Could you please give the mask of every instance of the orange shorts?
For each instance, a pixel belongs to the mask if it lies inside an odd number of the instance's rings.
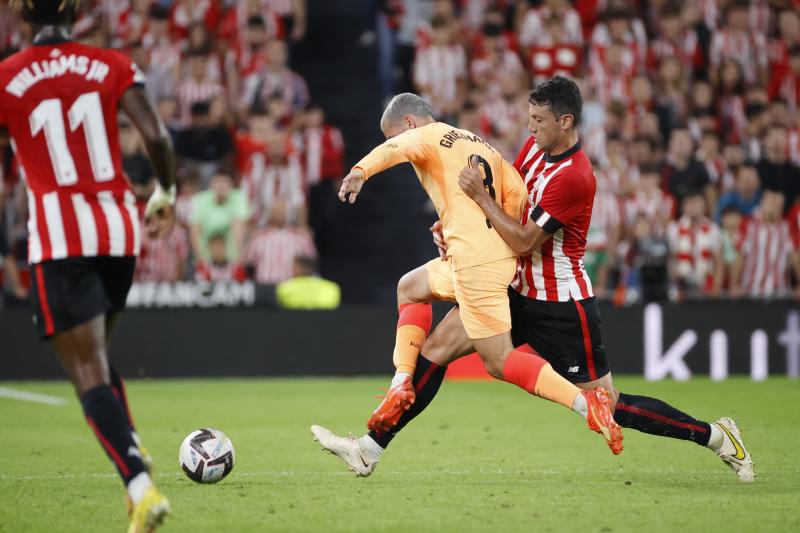
[[[511,317],[507,290],[515,274],[517,261],[512,257],[453,271],[451,260],[433,259],[426,264],[431,291],[439,299],[459,304],[461,321],[470,339],[482,339],[511,331]]]

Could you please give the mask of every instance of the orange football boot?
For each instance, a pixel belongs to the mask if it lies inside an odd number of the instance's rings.
[[[623,451],[623,446],[622,442],[623,438],[622,429],[615,421],[609,406],[610,400],[607,391],[599,387],[592,390],[585,390],[581,392],[587,403],[588,411],[586,419],[589,429],[601,434],[604,438],[613,454],[618,455]]]
[[[415,391],[412,384],[410,375],[405,380],[398,385],[391,387],[381,403],[373,412],[367,423],[367,428],[380,434],[390,431],[398,422],[403,413],[409,409],[415,400]]]

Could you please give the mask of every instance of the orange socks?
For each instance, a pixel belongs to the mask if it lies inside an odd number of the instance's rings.
[[[417,358],[423,344],[430,330],[432,322],[432,309],[430,304],[412,303],[399,305],[399,317],[397,325],[396,342],[393,354],[393,361],[397,372],[407,372],[413,375],[416,367]]]
[[[503,379],[524,389],[530,393],[560,404],[571,409],[580,390],[574,385],[555,372],[550,364],[542,358],[527,344],[514,350],[507,356],[504,366]]]

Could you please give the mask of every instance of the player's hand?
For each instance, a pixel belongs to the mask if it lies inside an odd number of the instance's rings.
[[[442,225],[441,221],[437,221],[429,228],[431,232],[433,237],[433,241],[437,248],[442,261],[446,261],[448,258],[448,253],[447,255],[448,248],[443,236]]]
[[[12,287],[11,291],[15,298],[21,300],[25,300],[29,297],[29,292],[27,288],[20,284],[17,284]]]
[[[350,204],[355,203],[357,197],[365,181],[363,170],[354,167],[343,180],[338,195],[341,202],[346,202]]]
[[[165,237],[171,232],[175,225],[176,221],[176,214],[173,206],[168,205],[153,213],[148,217],[145,218],[145,230],[148,237],[152,239],[160,239]]]
[[[484,186],[483,177],[476,165],[471,164],[471,165],[463,168],[459,175],[459,185],[464,192],[472,199],[476,201],[481,195],[485,195],[488,197]]]

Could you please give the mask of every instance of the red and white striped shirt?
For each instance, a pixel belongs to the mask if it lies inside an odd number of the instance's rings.
[[[288,280],[293,276],[293,267],[295,258],[301,256],[314,258],[318,255],[310,232],[304,228],[294,227],[275,228],[269,227],[256,232],[247,246],[245,257],[246,262],[253,265],[255,269],[255,279],[256,283],[273,284]]]
[[[186,230],[181,225],[176,225],[168,236],[156,239],[144,236],[141,251],[138,258],[134,277],[136,281],[159,282],[173,282],[180,281],[185,269],[189,254],[189,241]]]
[[[788,271],[789,259],[794,247],[791,237],[789,223],[785,220],[769,223],[764,222],[759,216],[755,216],[747,224],[742,245],[742,253],[744,260],[743,271],[741,283],[747,294],[753,297],[762,297],[783,296],[789,293]]]
[[[740,64],[747,82],[752,83],[757,81],[758,69],[766,68],[768,63],[767,48],[767,42],[764,36],[756,33],[738,32],[727,29],[713,33],[709,48],[709,58],[711,67],[716,68],[726,59],[732,59]]]
[[[344,142],[342,134],[338,128],[326,124],[321,127],[306,129],[302,134],[306,181],[308,185],[314,185],[325,179],[337,178],[343,175],[344,167]]]
[[[198,81],[193,78],[187,78],[179,84],[177,91],[181,120],[185,126],[189,124],[191,107],[194,103],[201,102],[206,102],[217,96],[225,94],[225,89],[219,82],[206,79]]]
[[[679,279],[691,287],[707,291],[713,287],[715,258],[721,243],[720,229],[714,222],[706,218],[696,223],[692,222],[691,217],[683,216],[678,220],[671,223],[668,228],[668,238],[670,247],[676,258],[676,273]]]
[[[653,226],[654,234],[663,235],[666,231],[667,223],[674,217],[676,206],[673,197],[669,194],[660,189],[656,189],[649,194],[643,190],[638,190],[632,195],[624,200],[625,223],[629,226],[633,226],[637,217],[642,215],[649,219]]]
[[[559,301],[580,300],[593,297],[591,282],[583,264],[583,260],[591,218],[596,186],[595,176],[588,158],[581,149],[580,143],[559,156],[551,157],[539,148],[534,137],[530,137],[517,156],[514,165],[523,177],[529,193],[529,208],[523,214],[521,223],[525,225],[530,220],[553,235],[542,244],[541,248],[529,256],[520,259],[512,287],[525,297],[546,301]]]
[[[219,264],[211,262],[198,262],[195,267],[195,281],[218,282],[244,282],[247,278],[245,270],[240,264],[229,262]]]
[[[436,103],[454,100],[458,94],[458,82],[467,76],[467,58],[463,47],[455,45],[447,46],[432,46],[417,52],[414,67],[414,82],[435,107]]]
[[[122,171],[117,120],[119,100],[130,86],[144,83],[144,77],[132,61],[118,51],[98,48],[65,40],[35,44],[0,63],[0,87],[5,88],[0,103],[0,124],[7,126],[28,190],[29,262],[33,264],[70,257],[117,256],[135,256],[139,253],[141,234],[134,195]]]

